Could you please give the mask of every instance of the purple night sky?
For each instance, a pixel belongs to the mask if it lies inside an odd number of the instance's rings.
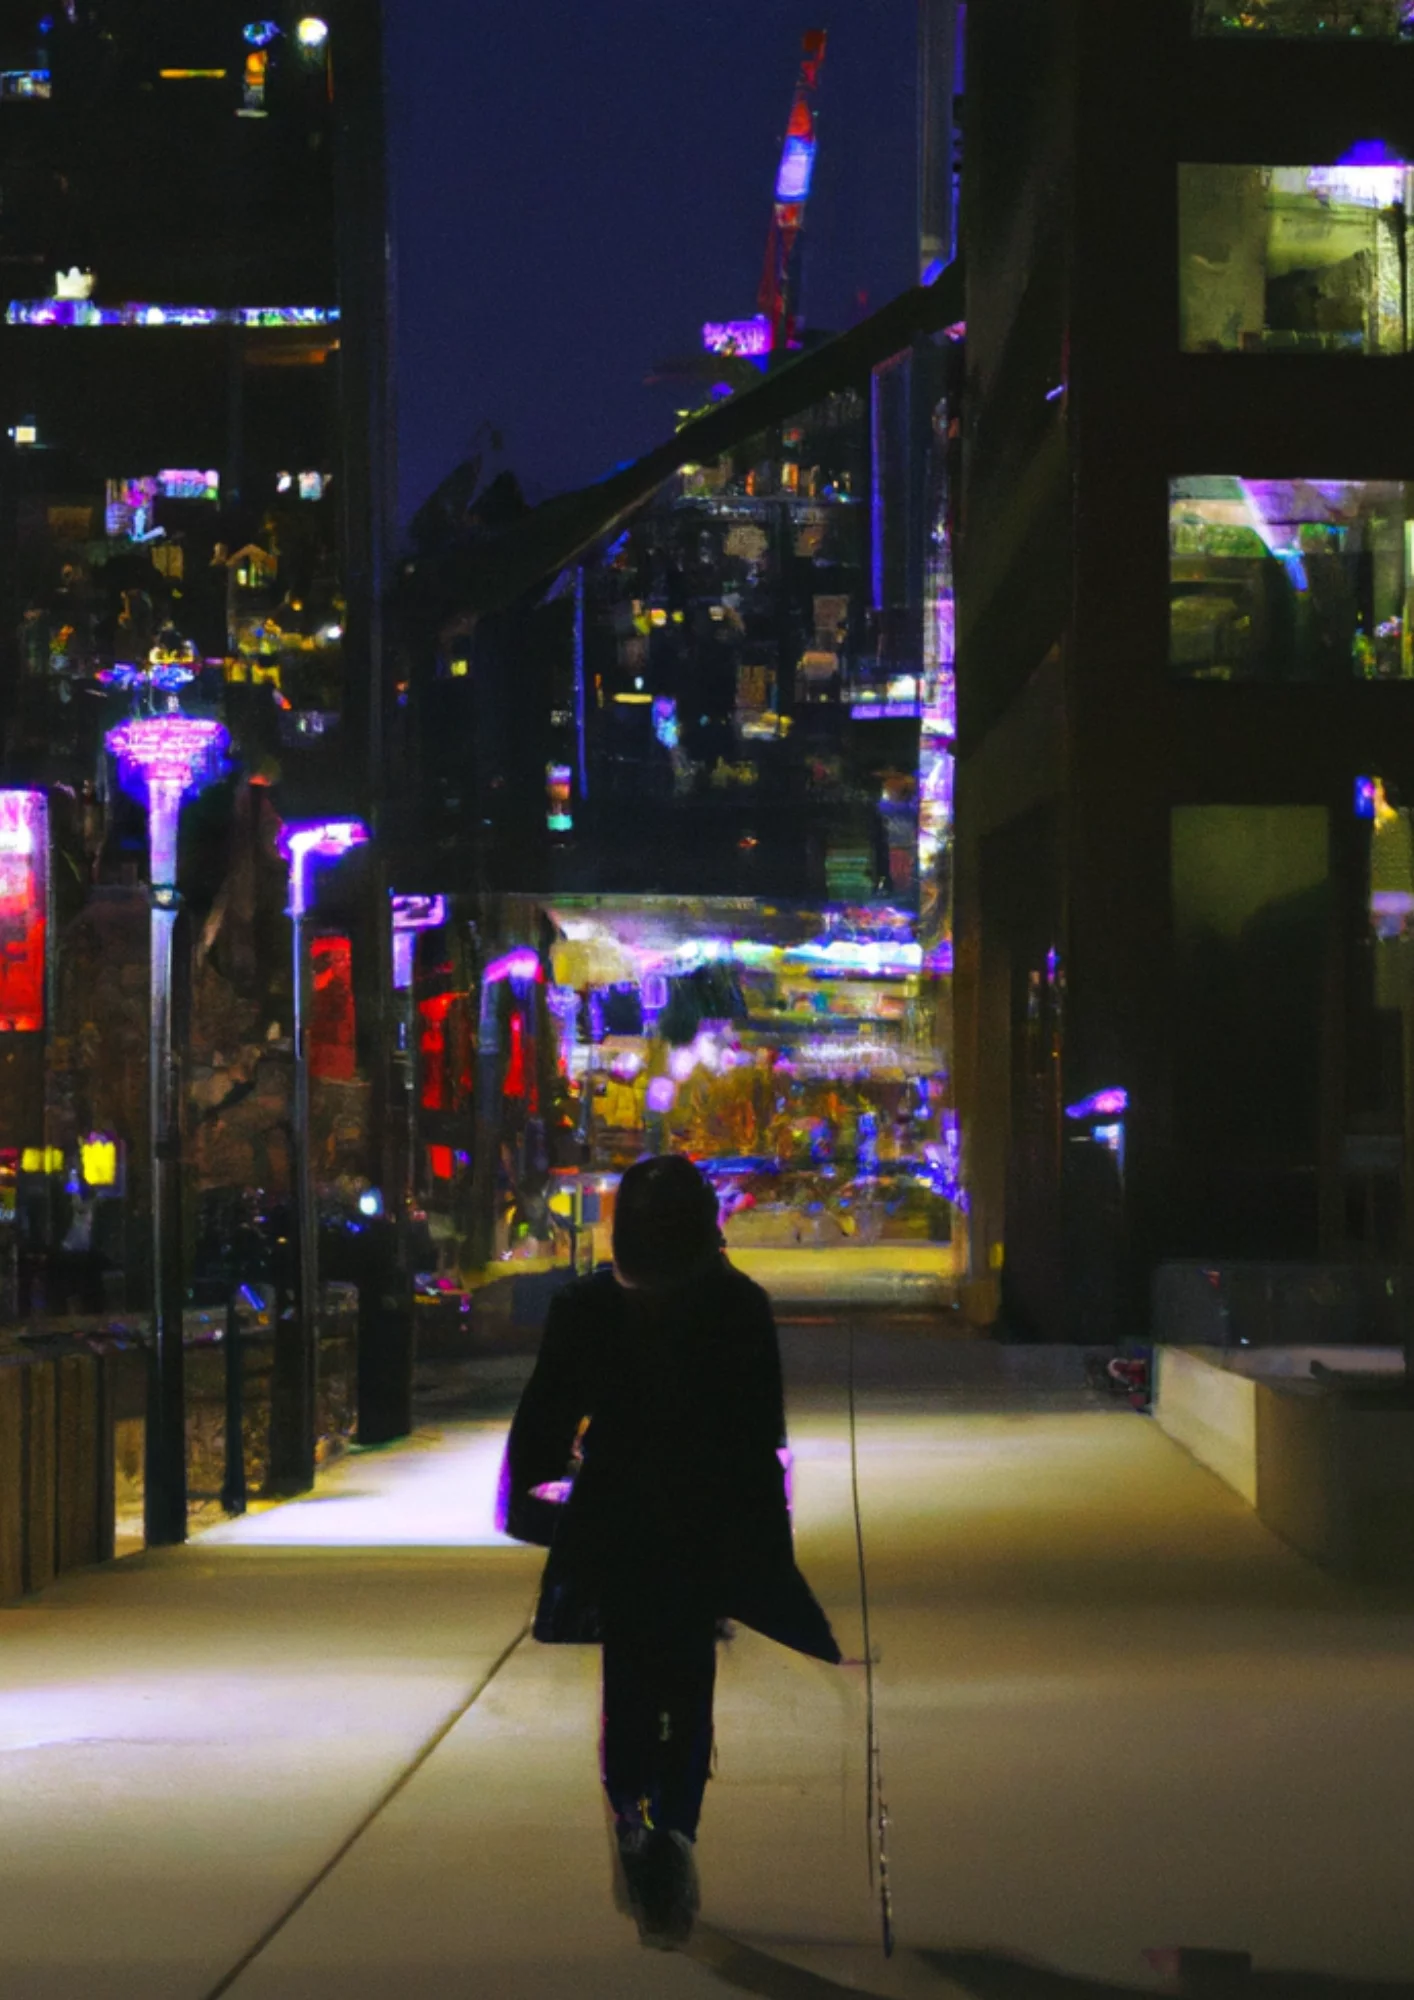
[[[681,391],[643,385],[655,363],[696,350],[702,321],[754,312],[775,167],[805,29],[824,25],[830,37],[818,103],[820,150],[807,220],[805,310],[808,324],[833,330],[855,323],[861,289],[873,309],[915,280],[915,0],[852,0],[846,9],[804,0],[712,0],[698,9],[652,0],[570,7],[557,0],[494,8],[429,0],[388,9],[392,168],[397,232],[401,519],[467,452],[478,425],[489,421],[505,434],[505,457],[533,499],[598,477],[667,436]]]

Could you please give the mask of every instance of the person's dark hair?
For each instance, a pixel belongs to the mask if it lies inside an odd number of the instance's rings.
[[[666,1289],[689,1278],[721,1245],[717,1196],[708,1179],[684,1156],[666,1155],[640,1160],[626,1171],[619,1188],[612,1230],[613,1257],[620,1274],[631,1284],[650,1289]]]

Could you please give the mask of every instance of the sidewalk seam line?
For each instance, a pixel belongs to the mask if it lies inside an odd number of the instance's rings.
[[[530,1633],[531,1623],[528,1619],[468,1694],[426,1740],[410,1762],[376,1800],[323,1865],[207,1994],[203,2000],[221,2000],[333,1873],[391,1803],[400,1794],[473,1707]]]

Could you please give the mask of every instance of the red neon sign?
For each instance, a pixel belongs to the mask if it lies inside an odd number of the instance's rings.
[[[46,794],[30,790],[0,790],[0,1031],[33,1032],[43,1029],[48,871],[48,819]]]
[[[314,939],[311,945],[313,995],[310,1030],[310,1071],[314,1077],[343,1082],[353,1081],[356,1073],[356,1054],[351,942],[347,936],[327,936]]]

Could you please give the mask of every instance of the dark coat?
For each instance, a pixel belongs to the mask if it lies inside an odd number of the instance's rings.
[[[598,1640],[600,1604],[608,1591],[686,1594],[716,1617],[736,1619],[791,1647],[833,1663],[842,1657],[826,1619],[795,1564],[781,1450],[786,1440],[777,1332],[766,1294],[721,1255],[671,1293],[625,1290],[607,1269],[568,1285],[551,1303],[539,1358],[512,1425],[503,1476],[503,1519],[510,1536],[549,1548],[535,1625],[536,1637],[552,1643]],[[532,1488],[565,1478],[583,1419],[582,1456],[568,1500],[559,1505],[532,1497]]]

